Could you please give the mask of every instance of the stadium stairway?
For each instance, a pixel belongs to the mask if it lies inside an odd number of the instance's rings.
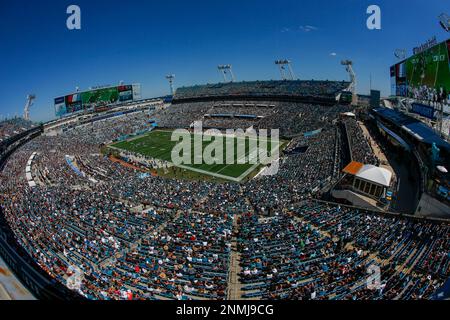
[[[239,275],[242,269],[240,263],[241,255],[237,249],[237,239],[236,234],[238,230],[238,226],[237,221],[240,219],[241,215],[235,215],[233,223],[233,236],[231,242],[231,252],[229,272],[227,287],[228,287],[227,300],[242,300],[242,285],[239,280]]]

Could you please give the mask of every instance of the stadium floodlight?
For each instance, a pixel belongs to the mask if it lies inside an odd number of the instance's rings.
[[[353,69],[353,62],[350,60],[343,60],[342,62],[341,60],[341,65],[345,66],[347,72],[348,72],[350,79],[350,84],[347,90],[351,92],[355,98],[356,92],[356,86],[357,84],[356,75]]]
[[[233,72],[232,69],[232,65],[228,64],[224,65],[218,65],[217,67],[219,71],[223,76],[224,80],[224,82],[233,82],[235,81],[235,77]]]
[[[30,121],[30,109],[33,104],[34,100],[36,99],[36,95],[32,94],[29,94],[27,97],[27,101],[24,110],[24,119],[28,121],[29,119]]]
[[[406,50],[404,49],[397,49],[394,51],[394,55],[397,59],[401,60],[405,59],[406,55]]]
[[[439,18],[439,22],[441,26],[445,31],[449,32],[450,30],[450,16],[448,14],[444,13],[443,13],[437,18]]]
[[[173,97],[174,93],[173,82],[175,78],[175,75],[174,74],[170,74],[166,76],[166,78],[169,82],[170,88],[170,93]]]
[[[291,66],[291,61],[287,59],[279,59],[281,60],[276,60],[275,63],[279,68],[282,80],[294,80],[295,77]],[[286,72],[286,68],[287,66],[287,70]]]

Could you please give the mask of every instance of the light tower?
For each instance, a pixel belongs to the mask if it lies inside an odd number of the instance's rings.
[[[232,65],[228,64],[226,65],[218,65],[218,67],[217,67],[220,73],[222,73],[224,80],[224,82],[234,82],[235,80],[235,78],[232,69]]]
[[[291,66],[291,61],[290,61],[287,59],[279,59],[281,60],[276,60],[275,63],[279,68],[282,80],[294,80],[295,77]],[[287,66],[287,71],[286,69]]]
[[[350,82],[351,82],[347,90],[351,92],[355,95],[356,93],[356,86],[357,84],[356,75],[353,69],[353,62],[349,60],[343,60],[342,62],[341,60],[341,65],[345,66],[350,78]]]
[[[30,120],[30,109],[33,104],[34,100],[36,99],[36,95],[32,94],[29,94],[27,97],[27,101],[24,110],[24,119],[28,121]]]
[[[439,22],[441,26],[445,31],[450,32],[450,16],[448,14],[444,13],[443,13],[437,18],[439,18]]]
[[[170,74],[166,76],[167,81],[168,80],[170,87],[170,92],[172,96],[174,95],[173,80],[174,82],[175,76],[174,74]]]
[[[405,59],[406,55],[406,50],[404,49],[397,49],[394,51],[394,55],[397,59],[401,60]]]

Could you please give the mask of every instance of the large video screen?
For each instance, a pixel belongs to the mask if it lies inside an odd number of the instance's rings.
[[[450,92],[450,39],[449,39],[409,58],[391,67],[391,95],[408,97],[424,101],[429,101],[433,102],[447,100]]]
[[[101,105],[109,104],[113,104],[117,102],[125,102],[140,98],[140,94],[134,94],[134,88],[140,88],[140,85],[122,85],[120,86],[103,88],[81,92],[76,93],[54,99],[55,113],[58,117],[84,110],[97,107]]]
[[[84,106],[97,105],[95,104],[107,102],[108,103],[113,103],[118,101],[118,88],[116,87],[112,87],[110,88],[106,88],[100,89],[84,92],[81,95],[81,99]]]

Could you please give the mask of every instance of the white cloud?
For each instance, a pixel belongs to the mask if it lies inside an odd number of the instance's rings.
[[[331,51],[330,56],[334,56],[332,57],[337,56],[337,53],[336,52],[332,52]]]
[[[310,25],[300,25],[302,26],[294,27],[284,27],[281,29],[281,33],[295,33],[302,32],[309,33],[307,32],[317,31],[318,29],[317,27]]]
[[[314,26],[308,25],[301,25],[303,26],[299,26],[299,30],[303,31],[304,32],[309,32],[318,30],[318,28]]]

